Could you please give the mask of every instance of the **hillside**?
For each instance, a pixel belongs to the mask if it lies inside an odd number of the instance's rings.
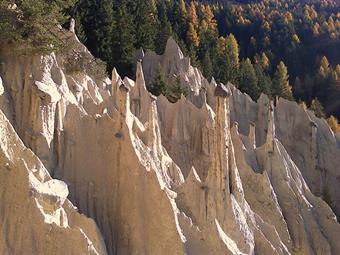
[[[312,111],[303,105],[283,97],[259,94],[256,100],[231,82],[224,83],[214,78],[207,78],[190,54],[182,51],[180,42],[170,35],[161,54],[154,51],[133,48],[132,75],[127,77],[114,67],[108,77],[104,61],[96,59],[76,35],[77,23],[73,18],[68,22],[64,13],[73,8],[73,1],[63,0],[57,2],[29,1],[14,2],[7,0],[0,3],[0,31],[7,31],[0,39],[0,254],[9,255],[33,254],[38,255],[90,254],[95,255],[123,255],[127,254],[164,255],[184,254],[189,255],[225,254],[236,255],[329,255],[340,254],[340,133],[332,131],[338,128],[337,119],[328,120],[317,117],[324,114],[316,99],[311,102]],[[289,98],[291,93],[286,65],[278,64],[278,70],[274,80],[282,85],[282,93]],[[257,75],[250,60],[238,62],[247,72],[237,78],[245,84]],[[129,47],[128,42],[115,49],[124,55]],[[225,52],[235,41],[231,35],[226,38]],[[233,76],[238,69],[226,69]],[[68,30],[62,24],[70,23]]]

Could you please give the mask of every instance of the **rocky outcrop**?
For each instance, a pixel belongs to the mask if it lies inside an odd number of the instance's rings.
[[[0,254],[65,254],[65,250],[69,254],[106,254],[106,249],[101,234],[93,221],[78,213],[75,207],[67,200],[68,192],[67,185],[63,182],[58,180],[52,179],[41,162],[31,150],[25,147],[23,143],[17,135],[12,126],[0,109],[0,222],[1,226],[0,243]]]
[[[150,52],[139,54],[136,69],[136,81],[120,77],[114,68],[111,80],[94,78],[87,69],[71,75],[65,68],[65,56],[55,55],[13,58],[10,52],[5,54],[0,83],[0,129],[1,187],[0,220],[3,226],[0,238],[0,246],[4,254],[66,254],[111,254],[332,254],[340,253],[339,240],[340,226],[331,208],[319,196],[326,195],[334,210],[338,208],[338,179],[339,139],[324,122],[294,103],[279,99],[275,105],[263,94],[256,103],[230,84],[224,85],[213,80],[209,83],[182,53],[175,41],[171,38],[162,57]],[[169,84],[178,76],[182,85],[191,91],[186,99],[183,95],[174,105],[161,95],[157,99],[147,91],[146,86],[153,78],[158,69],[165,73]],[[71,29],[68,36],[82,54],[90,54],[78,41]],[[19,242],[15,240],[16,234],[32,237]],[[78,207],[80,212],[95,220],[96,224],[75,210],[71,202]],[[14,222],[21,222],[21,228],[16,231]]]
[[[144,254],[182,254],[183,250],[181,240],[176,227],[176,219],[173,207],[173,194],[168,188],[175,183],[181,182],[182,177],[177,166],[163,153],[158,141],[157,124],[154,114],[156,112],[154,103],[150,103],[147,123],[145,127],[130,111],[129,85],[119,79],[118,83],[113,82],[112,86],[117,88],[117,109],[111,111],[113,115],[93,116],[81,116],[78,108],[69,109],[65,116],[64,127],[64,150],[62,154],[61,170],[58,176],[70,184],[71,200],[76,202],[82,212],[95,219],[104,236],[109,254],[132,254],[139,250]],[[155,233],[162,233],[162,235],[155,235]]]
[[[340,172],[337,166],[340,164],[340,148],[336,138],[340,134],[334,134],[325,121],[316,117],[313,113],[301,107],[296,103],[281,98],[277,100],[274,110],[276,136],[285,148],[290,156],[301,172],[312,193],[325,199],[331,206],[338,217],[340,216],[339,205],[339,197]],[[253,102],[248,96],[239,92],[236,88],[232,87],[233,94],[231,108],[231,121],[239,123],[239,131],[244,135],[248,135],[251,126],[256,125],[256,143],[258,147],[265,143],[265,137],[268,131],[266,125],[268,118],[266,113],[269,108],[269,99],[262,94],[257,103]]]
[[[190,58],[184,56],[181,50],[173,38],[169,38],[165,50],[164,54],[160,56],[151,51],[146,52],[143,58],[143,70],[145,74],[146,85],[153,81],[153,79],[157,72],[160,71],[166,74],[167,81],[169,86],[175,83],[175,79],[178,77],[180,79],[182,86],[189,90],[189,96],[194,97],[199,96],[200,90],[203,86],[207,86],[208,82],[203,76],[199,69],[194,67],[190,65]]]

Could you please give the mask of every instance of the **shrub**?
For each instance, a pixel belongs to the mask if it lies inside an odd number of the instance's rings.
[[[67,74],[75,74],[79,73],[83,71],[94,78],[99,79],[104,79],[107,75],[106,70],[106,66],[105,62],[104,62],[99,59],[94,58],[93,56],[86,52],[77,52],[73,50],[71,52],[66,55],[64,65],[65,70]]]
[[[165,78],[162,72],[159,67],[157,70],[155,77],[152,83],[148,85],[148,89],[153,95],[158,96],[161,94],[165,96],[170,102],[174,103],[181,98],[181,95],[187,96],[188,94],[188,90],[183,88],[181,85],[179,77],[176,77],[175,82],[172,86],[166,83]]]

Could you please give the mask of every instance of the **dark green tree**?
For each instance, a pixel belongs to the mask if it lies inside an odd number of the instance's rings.
[[[120,0],[122,1],[115,0],[116,2],[114,3],[115,15],[114,31],[112,37],[112,54],[113,66],[116,66],[118,71],[122,76],[127,75],[132,76],[132,64],[133,56],[135,52],[135,25],[133,19],[133,15],[128,10],[132,8],[127,0]]]
[[[155,40],[157,31],[156,30],[158,22],[157,10],[156,5],[154,0],[135,0],[136,10],[134,16],[135,18],[134,22],[136,25],[136,40],[135,44],[136,48],[142,48],[146,49],[155,50]]]
[[[158,16],[159,18],[158,29],[155,41],[155,49],[157,54],[163,54],[167,41],[170,36],[172,36],[172,27],[170,22],[167,16],[165,2],[161,1],[158,6]]]
[[[213,66],[209,52],[206,52],[206,53],[203,59],[202,64],[203,75],[209,80],[212,78],[213,74]]]
[[[186,89],[183,89],[182,85],[181,84],[180,78],[178,75],[175,80],[175,82],[169,89],[168,95],[166,95],[169,101],[174,103],[181,98],[182,95],[187,96],[188,93]]]
[[[81,27],[78,23],[77,28],[77,34],[84,38],[88,48],[95,57],[98,57],[107,62],[110,68],[112,68],[112,38],[114,26],[114,21],[113,4],[112,0],[104,0],[100,1],[90,0],[80,0],[77,4],[73,14],[77,20],[81,22]],[[83,29],[83,36],[81,33]]]
[[[154,78],[152,82],[148,85],[148,89],[153,95],[158,96],[162,94],[166,96],[167,97],[169,93],[168,94],[168,90],[164,75],[160,67],[158,67]]]
[[[203,61],[206,56],[207,52],[210,56],[215,49],[217,44],[218,38],[218,36],[217,31],[209,27],[205,21],[204,20],[201,24],[199,32],[200,42],[198,52],[198,58]]]
[[[225,46],[223,50],[224,51],[220,51],[220,57],[225,58],[224,60],[218,61],[223,65],[219,65],[216,67],[223,70],[220,71],[223,75],[224,76],[222,81],[225,83],[229,81],[233,83],[237,83],[237,79],[239,66],[239,47],[237,42],[233,34],[230,34],[225,40]]]
[[[294,96],[297,98],[301,98],[303,96],[304,92],[303,88],[302,83],[299,77],[296,77],[295,80],[293,88],[294,90]]]
[[[259,97],[260,91],[258,85],[258,81],[255,70],[249,58],[246,59],[246,60],[241,63],[239,72],[238,81],[239,88],[244,92],[248,94],[251,98],[256,99]]]
[[[272,81],[269,75],[265,75],[267,74],[264,72],[262,63],[256,63],[254,69],[255,67],[255,71],[258,81],[258,86],[260,93],[263,93],[271,97],[272,93]]]
[[[173,15],[171,15],[171,21],[173,25],[173,30],[178,36],[181,40],[185,40],[186,38],[188,26],[187,25],[187,14],[186,5],[184,0],[180,0],[174,2],[172,10]],[[162,2],[164,1],[159,1]]]

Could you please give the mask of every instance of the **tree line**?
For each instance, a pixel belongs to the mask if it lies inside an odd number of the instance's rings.
[[[46,51],[55,50],[60,43],[57,36],[52,33],[57,23],[66,25],[70,16],[76,18],[76,32],[79,38],[88,48],[94,56],[106,62],[109,71],[115,66],[121,74],[132,76],[134,53],[140,48],[153,50],[162,55],[169,35],[174,37],[186,55],[190,56],[193,65],[197,66],[209,80],[212,76],[218,81],[225,83],[229,81],[256,100],[262,92],[272,97],[278,96],[300,102],[313,108],[317,107],[322,110],[324,116],[335,115],[340,116],[340,68],[339,64],[340,32],[340,13],[339,4],[332,0],[322,1],[271,0],[255,1],[201,1],[167,0],[76,0],[60,0],[56,1],[38,0],[2,0],[0,4],[0,40],[3,45],[10,43],[15,44],[20,48]],[[159,89],[151,84],[151,88],[156,92],[165,93],[166,88]]]
[[[87,45],[93,54],[107,62],[110,69],[115,65],[123,75],[132,75],[132,63],[135,50],[140,48],[152,50],[159,54],[163,53],[168,37],[173,35],[186,55],[190,56],[193,65],[198,66],[209,80],[212,76],[218,81],[225,83],[229,81],[256,100],[262,92],[272,97],[279,96],[292,100],[303,101],[310,106],[313,100],[325,105],[326,112],[340,115],[339,106],[328,110],[329,94],[340,94],[340,74],[339,57],[335,53],[340,45],[340,6],[334,1],[323,1],[305,2],[290,0],[267,0],[248,3],[231,4],[227,1],[141,0],[137,1],[127,0],[79,0],[72,14],[78,22],[77,33],[82,41]]]

